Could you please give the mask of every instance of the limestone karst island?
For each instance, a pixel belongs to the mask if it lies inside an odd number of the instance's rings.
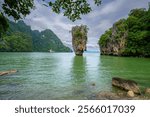
[[[148,0],[140,1],[131,0],[131,4],[124,0],[95,0],[91,1],[85,0],[71,0],[67,1],[55,0],[48,2],[44,0],[13,1],[5,0],[0,2],[0,99],[3,100],[142,100],[150,100],[150,4]]]

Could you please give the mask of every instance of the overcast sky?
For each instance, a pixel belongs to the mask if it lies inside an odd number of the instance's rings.
[[[57,14],[53,13],[49,7],[45,7],[42,3],[37,0],[35,0],[35,3],[36,9],[31,12],[31,14],[26,17],[24,21],[29,25],[30,25],[32,29],[41,31],[42,30],[46,29],[50,29],[61,39],[63,43],[70,45],[71,45],[71,38],[72,40],[71,33],[68,32],[71,30],[72,26],[79,25],[83,24],[88,26],[89,30],[88,35],[88,48],[91,49],[97,49],[98,51],[98,45],[97,45],[99,37],[102,34],[109,28],[113,25],[113,23],[122,18],[126,18],[127,17],[130,10],[136,8],[148,8],[148,4],[149,0],[102,0],[102,2],[101,6],[97,7],[98,6],[94,5],[93,0],[89,0],[91,4],[93,11],[92,11],[88,14],[84,16],[82,16],[82,19],[74,22],[72,22],[61,14]]]

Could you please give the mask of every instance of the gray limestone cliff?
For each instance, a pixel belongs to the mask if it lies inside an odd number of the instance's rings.
[[[123,23],[126,20],[120,20],[120,22],[115,23],[112,28],[110,28],[107,32],[106,30],[105,35],[102,35],[101,39],[102,38],[100,46],[101,52],[101,54],[108,55],[114,55],[118,56],[122,54],[125,48],[126,41],[128,34],[127,26]],[[102,39],[105,38],[105,40]]]

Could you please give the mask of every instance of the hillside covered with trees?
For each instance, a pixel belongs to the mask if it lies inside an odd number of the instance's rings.
[[[147,11],[145,8],[141,8],[139,9],[135,9],[131,10],[127,19],[121,19],[114,24],[112,25],[114,26],[109,29],[100,37],[99,42],[100,47],[101,51],[101,54],[106,55],[126,56],[137,56],[150,57],[150,7]]]
[[[26,52],[30,51],[43,52],[48,52],[50,50],[57,52],[67,52],[71,51],[70,48],[67,47],[63,45],[63,44],[57,36],[49,29],[43,30],[45,31],[40,32],[37,30],[31,30],[31,27],[26,25],[23,21],[19,21],[18,23],[15,23],[11,21],[9,21],[9,28],[5,35],[4,33],[0,41],[0,51],[5,52]]]

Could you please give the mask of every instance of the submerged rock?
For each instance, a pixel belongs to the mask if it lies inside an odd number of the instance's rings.
[[[86,51],[87,36],[87,31],[88,29],[86,25],[80,25],[82,26],[78,26],[72,27],[72,32],[71,30],[72,34],[72,41],[73,49],[76,55],[78,56],[82,56],[84,51]]]
[[[132,91],[137,94],[140,94],[140,90],[136,82],[131,80],[127,80],[120,78],[115,77],[113,78],[112,79],[112,85],[119,88],[129,91]]]
[[[116,93],[114,93],[105,91],[103,92],[99,92],[96,97],[97,99],[102,100],[116,100],[120,99],[120,96]]]
[[[0,76],[6,75],[9,74],[16,73],[18,71],[16,70],[10,70],[8,71],[2,71],[0,72]]]
[[[96,83],[91,83],[92,86],[96,86]]]

